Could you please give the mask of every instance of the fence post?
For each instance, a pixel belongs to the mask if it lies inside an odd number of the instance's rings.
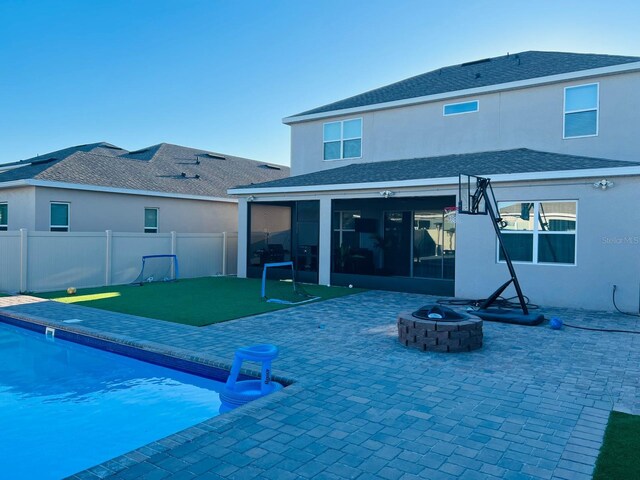
[[[112,230],[105,230],[106,237],[106,241],[105,264],[105,286],[110,286],[112,281]]]
[[[177,234],[175,231],[171,231],[171,247],[170,245],[172,255],[177,255]],[[171,273],[172,277],[176,277],[175,265],[174,261],[171,264]]]
[[[20,229],[20,282],[19,289],[20,293],[24,293],[27,291],[28,283],[28,233],[27,229]]]
[[[238,227],[237,252],[236,264],[237,262],[236,274],[238,278],[247,278],[247,248],[250,241],[249,230],[249,218],[250,212],[249,205],[246,198],[238,198]]]
[[[175,231],[171,231],[171,253],[172,255],[176,255],[177,247],[177,234]]]
[[[222,275],[225,276],[227,275],[227,232],[223,232],[222,235]]]

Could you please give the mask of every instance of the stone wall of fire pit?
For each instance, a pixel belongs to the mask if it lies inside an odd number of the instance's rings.
[[[483,336],[482,325],[483,323],[481,319],[470,318],[458,321],[440,321],[436,319],[421,319],[413,317],[411,312],[403,312],[398,317],[397,321],[399,340],[405,346],[419,349],[423,351],[450,352],[461,352],[475,350],[481,348]]]

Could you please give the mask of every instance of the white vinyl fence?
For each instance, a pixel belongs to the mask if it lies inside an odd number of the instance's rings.
[[[217,275],[232,275],[237,273],[237,233],[183,234],[173,232],[166,234],[122,233],[109,231],[103,232],[56,232],[28,231],[24,229],[18,231],[0,232],[0,292],[32,292],[58,290],[73,286],[78,288],[131,283],[140,273],[142,256],[158,254],[177,254],[181,279]]]

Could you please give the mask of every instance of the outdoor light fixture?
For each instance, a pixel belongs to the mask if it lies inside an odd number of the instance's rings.
[[[389,190],[385,190],[378,193],[384,198],[388,198],[394,195],[395,195],[395,193]]]
[[[593,184],[594,189],[595,188],[599,188],[603,190],[605,190],[614,186],[614,182],[606,180],[607,179],[602,179],[602,180]]]
[[[253,195],[251,195],[247,197],[247,202],[252,202],[256,200],[256,197]]]

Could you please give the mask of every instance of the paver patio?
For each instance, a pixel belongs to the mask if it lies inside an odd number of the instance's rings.
[[[374,291],[199,328],[51,302],[33,302],[29,297],[0,298],[0,312],[111,338],[130,341],[155,349],[194,355],[211,362],[229,365],[236,347],[257,343],[274,343],[282,349],[274,365],[274,374],[296,382],[282,391],[80,473],[74,479],[119,478],[126,479],[181,478],[286,479],[292,478],[475,479],[499,478],[590,479],[611,408],[640,414],[640,339],[638,335],[595,332],[574,329],[552,330],[547,326],[527,327],[484,322],[484,347],[474,352],[451,354],[421,352],[403,347],[397,342],[396,315],[435,301],[433,296]],[[640,329],[638,319],[615,314],[556,309],[544,313],[561,317],[566,323],[594,327]],[[71,318],[84,319],[80,324],[66,325],[59,321]]]

